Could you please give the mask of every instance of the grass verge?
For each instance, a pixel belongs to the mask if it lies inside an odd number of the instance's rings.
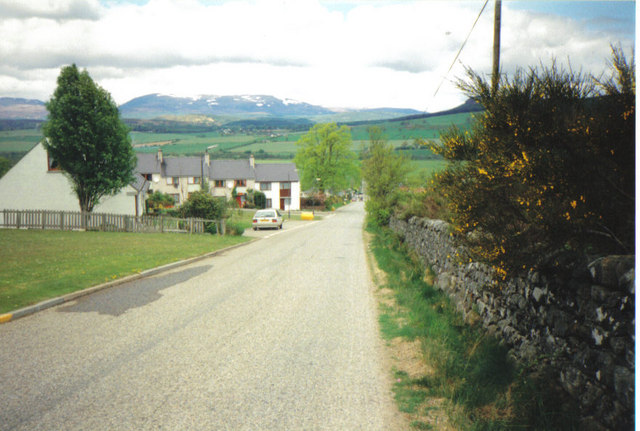
[[[18,230],[0,229],[0,314],[42,301],[155,267],[217,250],[246,241],[248,238],[227,236],[172,234],[142,234],[130,233]]]
[[[552,385],[553,380],[544,374],[513,362],[509,356],[507,348],[485,332],[479,324],[466,323],[445,294],[431,285],[433,276],[424,270],[418,262],[390,230],[368,227],[367,231],[372,238],[370,246],[379,270],[385,275],[375,277],[379,282],[380,328],[395,357],[404,357],[398,346],[406,350],[408,343],[414,343],[413,356],[419,355],[423,366],[408,365],[416,360],[396,362],[394,392],[399,409],[407,415],[413,430],[569,430],[577,428],[571,405],[558,397],[558,388]]]

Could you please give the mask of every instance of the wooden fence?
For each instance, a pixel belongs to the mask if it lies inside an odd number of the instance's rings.
[[[112,214],[38,210],[1,210],[0,215],[0,228],[74,230],[101,231],[134,232],[157,233],[170,232],[193,233],[205,233],[208,225],[214,222],[217,233],[224,234],[225,228],[224,220],[219,221],[194,218],[185,219],[162,216],[136,216]]]

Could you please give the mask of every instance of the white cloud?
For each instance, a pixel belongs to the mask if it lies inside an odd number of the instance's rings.
[[[7,18],[30,18],[34,17],[47,18],[61,20],[78,19],[95,20],[99,19],[101,6],[97,0],[30,0],[26,1],[12,0],[0,0],[0,16]]]
[[[464,75],[463,64],[485,74],[490,70],[494,11],[487,8],[449,75],[447,71],[482,6],[481,2],[436,1],[322,2],[315,0],[245,0],[204,3],[194,0],[152,0],[143,4],[121,2],[103,6],[92,0],[41,0],[28,3],[0,0],[0,86],[0,95],[37,97],[46,101],[56,87],[55,78],[61,66],[74,62],[85,69],[121,103],[140,95],[157,92],[184,95],[209,94],[269,94],[327,106],[360,107],[397,106],[434,111],[455,106],[465,99],[450,82]],[[569,57],[574,68],[596,73],[602,70],[610,53],[609,44],[618,42],[617,35],[587,28],[585,22],[511,9],[507,1],[503,6],[502,69],[509,74],[518,66],[527,67],[549,62],[552,56],[562,61]],[[433,94],[442,81],[443,85],[434,99]]]

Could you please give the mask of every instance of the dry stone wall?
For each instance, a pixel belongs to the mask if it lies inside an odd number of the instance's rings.
[[[457,246],[446,222],[413,217],[407,221],[392,219],[390,225],[436,274],[436,287],[448,293],[458,308],[466,317],[478,315],[487,330],[504,340],[517,360],[527,364],[538,363],[557,377],[557,383],[575,400],[580,409],[582,430],[630,430],[634,429],[635,331],[635,317],[634,256],[611,256],[600,258],[588,264],[570,267],[551,273],[530,272],[527,277],[508,280],[496,285],[491,268],[480,263],[470,261],[462,247]]]

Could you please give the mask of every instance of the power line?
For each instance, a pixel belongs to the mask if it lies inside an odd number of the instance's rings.
[[[433,97],[436,96],[442,84],[447,77],[452,68],[456,62],[461,52],[468,40],[479,19],[487,5],[489,0],[485,0],[485,2],[477,17],[472,26],[466,38],[459,49],[454,59],[447,72],[441,81],[436,90]]]

